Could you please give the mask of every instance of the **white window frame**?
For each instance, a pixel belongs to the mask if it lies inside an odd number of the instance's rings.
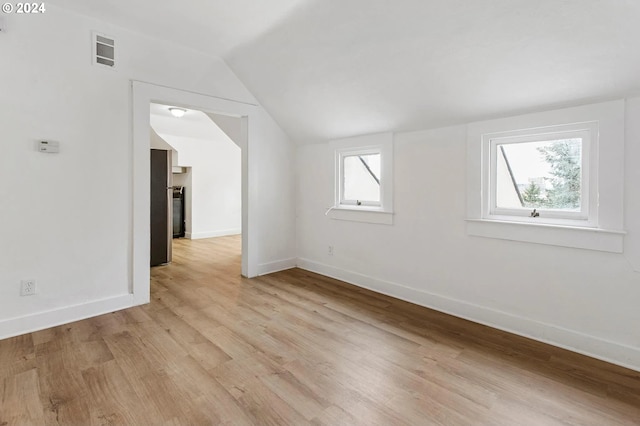
[[[614,101],[473,123],[467,125],[467,208],[466,229],[468,235],[506,240],[621,253],[624,248],[624,186],[625,100]],[[487,192],[490,179],[490,147],[486,141],[501,136],[515,137],[577,129],[573,126],[590,128],[591,137],[588,150],[588,219],[559,217],[547,217],[545,222],[532,218],[496,214],[496,210],[491,210],[491,199]]]
[[[587,227],[597,227],[598,223],[597,195],[598,149],[598,122],[586,122],[532,129],[486,134],[482,135],[483,163],[484,170],[482,186],[483,196],[483,218],[491,220],[512,221],[517,221],[540,224],[548,224]],[[496,198],[497,190],[497,157],[498,145],[567,139],[580,138],[582,142],[581,185],[581,208],[580,212],[540,208],[536,209],[539,216],[531,217],[531,208],[502,208],[497,206]]]
[[[330,141],[329,145],[332,161],[332,174],[334,178],[334,187],[332,204],[326,215],[333,219],[383,224],[393,224],[393,133],[380,133]],[[359,204],[354,200],[344,200],[344,158],[350,156],[377,154],[380,154],[381,169],[379,178],[380,182],[380,203],[364,200]]]
[[[339,163],[337,169],[339,174],[337,179],[338,185],[336,189],[338,196],[338,205],[343,206],[367,208],[378,208],[382,206],[383,202],[382,186],[383,182],[382,166],[380,176],[378,176],[380,183],[379,187],[380,197],[379,195],[380,201],[347,199],[344,197],[345,189],[344,160],[348,157],[353,157],[380,154],[382,164],[382,150],[380,146],[376,146],[370,148],[348,149],[340,149],[336,150],[336,159]]]

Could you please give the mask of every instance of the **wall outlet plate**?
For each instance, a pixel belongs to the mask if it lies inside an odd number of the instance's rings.
[[[27,280],[21,280],[20,295],[23,296],[28,296],[36,294],[36,284],[35,280],[31,279]]]

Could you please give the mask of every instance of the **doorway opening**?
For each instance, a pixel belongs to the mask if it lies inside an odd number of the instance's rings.
[[[172,262],[174,238],[194,240],[236,236],[227,240],[239,242],[242,229],[242,198],[241,119],[194,109],[180,108],[176,117],[174,105],[151,103],[150,108],[151,189],[150,230],[150,265],[156,266]],[[191,247],[186,242],[177,247]]]
[[[258,275],[259,266],[257,252],[260,223],[257,219],[259,215],[255,201],[259,195],[256,188],[256,173],[249,169],[250,148],[260,136],[264,125],[260,120],[260,111],[257,105],[138,81],[132,81],[132,172],[131,177],[132,187],[131,238],[128,250],[130,254],[130,279],[129,292],[132,296],[131,306],[148,303],[150,299],[150,189],[150,105],[154,103],[215,113],[223,118],[230,117],[240,120],[239,140],[241,151],[242,200],[241,269],[242,276],[251,278]]]

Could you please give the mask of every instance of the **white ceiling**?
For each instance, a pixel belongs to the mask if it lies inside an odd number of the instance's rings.
[[[218,141],[223,140],[232,142],[239,146],[241,142],[240,129],[240,118],[223,116],[213,113],[207,113],[197,110],[182,108],[186,111],[183,117],[177,118],[173,116],[169,109],[173,106],[151,103],[150,108],[150,123],[152,128],[159,134],[177,136],[197,139]]]
[[[374,132],[423,129],[503,115],[576,104],[640,93],[640,0],[361,0],[339,1],[315,0],[225,1],[185,0],[176,3],[145,0],[112,1],[56,0],[57,4],[163,39],[167,39],[223,57],[258,100],[296,141],[304,143]]]
[[[181,0],[175,1],[155,0],[53,0],[51,2],[61,7],[123,27],[162,40],[172,41],[197,50],[219,56],[243,42],[257,38],[263,33],[286,17],[300,0],[270,0],[266,1],[244,0]]]
[[[169,106],[152,103],[150,106],[150,122],[153,129],[159,134],[167,134],[171,135],[198,139],[211,140],[214,134],[218,136],[220,131],[210,118],[204,113],[200,111],[187,109],[185,115],[180,118],[173,117],[169,110]]]

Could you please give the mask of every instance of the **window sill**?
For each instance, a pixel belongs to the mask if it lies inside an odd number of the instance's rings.
[[[393,225],[393,212],[384,211],[377,209],[369,209],[361,207],[333,207],[327,214],[331,219],[362,222],[377,224]]]
[[[544,224],[538,224],[478,219],[467,219],[467,234],[476,236],[558,246],[618,253],[622,253],[625,233],[627,232],[621,231],[607,230],[599,228],[589,228]]]

